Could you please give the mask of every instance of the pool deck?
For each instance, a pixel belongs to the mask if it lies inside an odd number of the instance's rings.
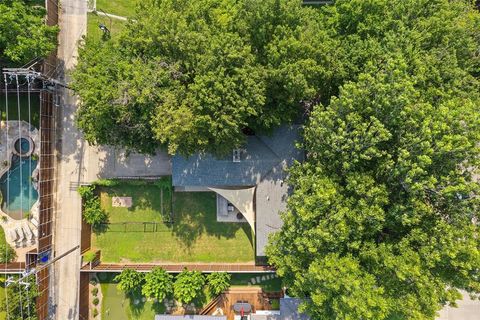
[[[15,142],[20,138],[29,138],[33,141],[34,145],[31,151],[26,156],[33,154],[38,155],[38,146],[40,146],[40,138],[38,129],[23,121],[0,121],[0,178],[10,169],[12,155],[16,154],[14,146]],[[12,218],[0,209],[0,224],[3,228],[5,232],[7,242],[15,249],[17,256],[17,262],[25,262],[25,253],[32,249],[36,248],[37,228],[29,219],[16,220]],[[38,212],[39,204],[37,200],[30,211],[32,218],[39,222]],[[30,229],[34,236],[34,240],[27,239],[21,240],[23,234],[22,227]],[[19,240],[15,241],[11,239],[10,234],[14,230],[20,231]],[[39,162],[36,170],[39,168]],[[28,236],[24,235],[25,239]]]

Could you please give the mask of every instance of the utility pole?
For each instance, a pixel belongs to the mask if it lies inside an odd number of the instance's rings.
[[[25,271],[19,279],[13,279],[10,277],[6,280],[6,284],[7,288],[10,285],[15,283],[23,285],[29,286],[29,283],[24,281],[25,280],[31,275],[35,275],[44,269],[45,269],[57,261],[63,258],[76,250],[80,248],[79,244],[64,253],[56,257],[49,262],[43,265],[42,265],[38,268],[33,268],[29,270],[25,270]]]
[[[63,82],[57,80],[52,78],[47,77],[41,73],[28,68],[4,68],[2,73],[6,76],[22,76],[29,77],[33,79],[38,79],[44,81],[45,84],[46,82],[46,88],[50,90],[52,85],[57,85],[64,88],[71,89],[68,85]]]

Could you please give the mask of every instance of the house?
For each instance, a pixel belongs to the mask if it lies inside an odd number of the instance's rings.
[[[309,317],[299,311],[299,307],[301,300],[297,298],[286,297],[280,299],[280,310],[258,310],[253,313],[247,313],[246,319],[251,320],[309,320]],[[164,314],[162,315],[155,315],[155,320],[226,320],[227,316],[198,315],[168,315]],[[241,318],[239,314],[236,314],[233,320],[236,320]]]
[[[213,191],[217,193],[217,220],[228,222],[244,221],[249,223],[254,231],[256,240],[256,257],[264,257],[269,234],[279,230],[282,225],[280,213],[286,209],[286,199],[290,190],[285,182],[287,175],[286,169],[296,161],[303,161],[303,152],[296,147],[296,143],[300,138],[300,125],[281,126],[270,135],[249,135],[243,148],[232,150],[232,155],[219,158],[209,154],[197,154],[187,158],[178,155],[172,158],[172,181],[175,191]]]

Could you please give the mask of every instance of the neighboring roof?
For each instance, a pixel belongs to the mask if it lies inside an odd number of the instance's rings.
[[[229,155],[223,158],[216,158],[209,154],[197,154],[187,158],[178,155],[173,157],[172,162],[172,180],[173,186],[179,187],[192,186],[208,186],[212,187],[225,186],[231,186],[235,187],[256,185],[279,163],[283,161],[290,163],[295,159],[301,159],[302,154],[299,150],[295,148],[295,141],[299,140],[299,126],[282,126],[273,132],[272,136],[248,136],[246,145],[242,150],[240,162],[233,162],[232,155]]]
[[[280,299],[280,312],[282,319],[283,320],[307,320],[310,318],[306,315],[301,313],[300,314],[298,308],[301,302],[301,299],[287,297],[289,298],[284,298]]]
[[[251,314],[251,320],[309,320],[309,317],[307,315],[299,313],[298,308],[301,300],[296,298],[292,298],[284,298],[280,299],[280,314],[265,315],[263,314]]]
[[[155,316],[154,320],[225,320],[228,318],[225,316],[219,316],[199,315],[155,315]]]

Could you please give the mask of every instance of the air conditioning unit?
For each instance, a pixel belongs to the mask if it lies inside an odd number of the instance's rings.
[[[233,152],[233,162],[240,162],[241,160],[241,150],[239,149],[234,149]]]

